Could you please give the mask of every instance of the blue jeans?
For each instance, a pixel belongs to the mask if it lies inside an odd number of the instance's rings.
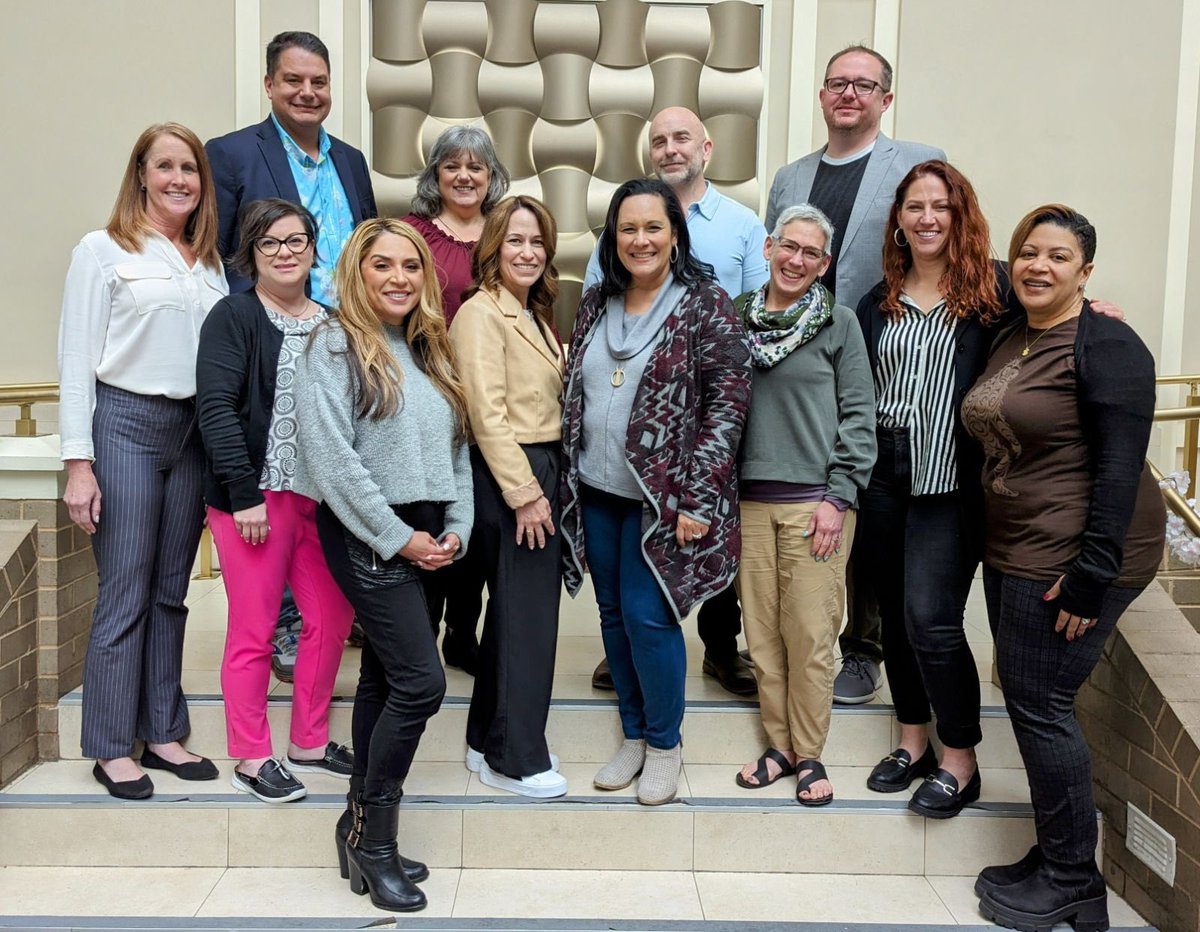
[[[642,503],[582,486],[582,519],[586,556],[598,604],[603,641],[617,695],[623,734],[628,739],[645,739],[649,746],[662,750],[675,748],[680,742],[686,672],[686,657],[683,633],[641,550]]]

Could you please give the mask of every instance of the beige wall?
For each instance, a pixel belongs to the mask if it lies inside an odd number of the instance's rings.
[[[5,54],[0,57],[0,84],[3,88],[4,171],[0,173],[0,202],[6,206],[0,221],[0,278],[5,284],[0,314],[0,383],[56,380],[55,350],[63,280],[73,245],[87,232],[105,225],[132,145],[141,131],[152,122],[175,120],[189,126],[203,139],[233,128],[233,0],[207,0],[202,4],[172,4],[169,12],[157,0],[58,0],[44,3],[7,0],[0,7],[0,32],[5,38]]]
[[[769,48],[760,142],[764,169],[757,182],[764,195],[776,167],[826,138],[819,110],[812,103],[828,55],[845,44],[864,40],[895,51],[898,95],[893,114],[895,136],[940,144],[977,185],[1001,253],[1015,219],[1027,208],[1046,199],[1062,199],[1089,213],[1099,229],[1100,251],[1093,292],[1117,300],[1156,355],[1160,352],[1167,257],[1173,244],[1186,271],[1183,368],[1200,368],[1200,178],[1181,195],[1190,206],[1190,243],[1168,243],[1180,50],[1182,11],[1200,0],[1160,0],[1148,5],[1119,0],[993,0],[975,4],[938,0],[771,0],[763,17]],[[35,91],[5,95],[3,118],[11,138],[0,183],[5,211],[0,266],[6,284],[0,382],[52,379],[61,283],[71,247],[84,232],[104,224],[130,143],[148,122],[171,118],[185,122],[205,138],[260,118],[267,111],[261,88],[263,44],[279,28],[312,28],[330,41],[335,101],[329,128],[354,144],[364,144],[364,35],[373,18],[367,0],[213,0],[204,4],[173,4],[169,16],[152,0],[63,0],[51,4],[11,1],[0,5],[0,28],[8,41],[0,77],[10,89],[35,84]],[[424,0],[378,0],[393,8],[425,8]],[[786,119],[803,103],[803,133]],[[1200,168],[1200,136],[1196,135],[1194,175]]]

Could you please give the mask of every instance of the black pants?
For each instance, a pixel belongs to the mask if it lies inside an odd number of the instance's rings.
[[[317,512],[318,532],[331,573],[354,608],[365,635],[361,656],[360,674],[352,715],[352,733],[355,755],[355,776],[363,780],[363,801],[377,805],[391,805],[403,796],[403,786],[428,719],[437,712],[445,693],[445,679],[417,570],[406,574],[407,561],[398,556],[391,561],[378,560],[382,573],[393,567],[401,571],[375,585],[352,561],[348,548],[356,543],[325,504]],[[434,523],[413,518],[411,509],[403,516],[410,525],[434,534],[440,532],[440,519]]]
[[[871,565],[864,565],[861,573],[856,571],[853,553],[846,566],[846,588],[847,622],[839,638],[839,649],[842,655],[855,654],[866,657],[878,663],[883,660],[880,611],[875,589]]]
[[[1064,867],[1093,863],[1095,854],[1097,830],[1089,750],[1074,711],[1075,696],[1100,659],[1107,639],[1125,610],[1142,590],[1138,588],[1110,586],[1103,599],[1097,622],[1083,636],[1071,641],[1054,629],[1059,609],[1057,601],[1045,602],[1042,597],[1052,584],[1013,577],[985,566],[984,580],[989,618],[996,646],[998,672],[1017,743],[1026,769],[1035,816],[1038,843],[1047,862]]]
[[[504,501],[500,490],[477,447],[471,447],[475,497],[475,527],[471,539],[487,571],[488,600],[478,666],[467,723],[467,744],[483,753],[490,768],[511,777],[525,777],[551,769],[545,734],[552,689],[558,631],[562,565],[561,533],[547,536],[544,550],[516,544],[516,514]],[[549,494],[556,529],[561,518],[558,496],[560,445],[556,443],[522,445],[537,481]]]
[[[737,652],[737,637],[741,630],[741,608],[733,585],[702,603],[697,616],[698,633],[705,647],[705,654],[716,659],[729,659]]]
[[[452,631],[461,636],[468,634],[475,635],[483,606],[483,591],[486,580],[486,569],[475,541],[473,533],[465,554],[450,566],[426,576],[423,580],[431,623],[436,637],[443,619],[448,632]]]
[[[936,713],[938,736],[944,745],[958,749],[974,747],[981,740],[979,675],[964,630],[965,605],[977,563],[971,554],[958,493],[912,496],[907,433],[880,429],[878,457],[869,486],[862,495],[853,552],[861,576],[864,567],[870,567],[881,614],[883,653],[897,718],[902,724],[925,724]]]

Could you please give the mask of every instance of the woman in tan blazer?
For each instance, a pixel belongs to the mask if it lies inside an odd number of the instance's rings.
[[[455,317],[449,332],[466,390],[471,431],[476,513],[472,548],[480,547],[489,593],[478,667],[468,720],[466,765],[487,785],[536,798],[562,797],[568,788],[544,739],[556,651],[561,577],[561,548],[557,532],[563,354],[553,323],[553,305],[559,289],[554,264],[557,225],[543,204],[535,199],[519,195],[503,200],[489,212],[473,259],[475,287]]]

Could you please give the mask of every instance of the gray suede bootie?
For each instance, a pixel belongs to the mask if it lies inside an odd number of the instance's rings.
[[[644,766],[638,784],[638,801],[643,804],[652,806],[665,804],[675,800],[682,760],[680,744],[665,751],[646,745]]]
[[[643,769],[647,748],[644,739],[625,739],[621,747],[611,761],[604,766],[596,775],[593,782],[596,788],[606,790],[619,790],[629,786]]]

